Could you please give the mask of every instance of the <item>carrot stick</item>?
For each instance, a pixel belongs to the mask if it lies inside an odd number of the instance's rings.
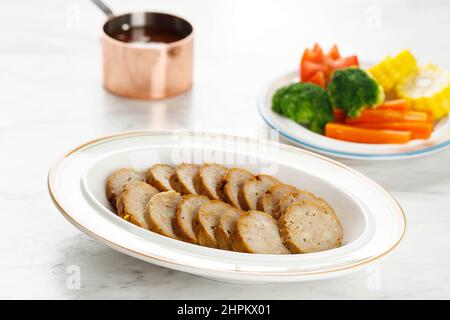
[[[358,117],[354,118],[347,118],[345,122],[349,124],[366,123],[392,122],[425,122],[429,121],[428,113],[418,111],[402,110],[380,109],[367,109],[363,111]]]
[[[432,123],[420,122],[388,122],[384,123],[369,123],[355,124],[354,126],[359,128],[374,129],[394,130],[403,131],[410,131],[412,134],[412,139],[428,139],[431,135],[433,128]]]
[[[345,122],[346,116],[345,111],[342,109],[338,108],[333,110],[334,120],[336,122],[342,123]]]
[[[399,99],[395,100],[385,101],[384,103],[377,107],[377,108],[381,109],[400,110],[406,110],[409,108],[407,103],[406,100],[402,99]]]
[[[434,121],[434,117],[433,113],[429,110],[427,111],[426,112],[428,116],[428,122],[433,123]]]
[[[335,139],[353,142],[377,144],[398,144],[405,143],[411,140],[411,132],[407,131],[380,130],[359,128],[352,126],[345,125],[336,123],[327,123],[325,128],[325,132],[326,136]]]

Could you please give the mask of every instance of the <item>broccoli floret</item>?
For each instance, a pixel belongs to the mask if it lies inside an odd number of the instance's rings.
[[[357,117],[366,107],[373,107],[383,102],[384,100],[384,92],[382,87],[364,70],[357,68],[349,68],[335,71],[329,84],[328,85],[328,91],[330,98],[333,107],[338,107],[344,109],[348,117]]]
[[[321,133],[323,132],[325,124],[333,120],[333,114],[330,102],[327,94],[323,88],[314,84],[308,83],[294,83],[279,89],[272,98],[272,110],[293,120],[300,124],[304,125],[314,132]]]

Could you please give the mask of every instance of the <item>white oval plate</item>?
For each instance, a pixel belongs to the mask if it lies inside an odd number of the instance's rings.
[[[275,79],[263,89],[258,99],[258,108],[262,117],[269,126],[279,131],[281,135],[297,145],[322,154],[343,158],[373,160],[403,159],[421,156],[442,150],[450,145],[450,122],[449,117],[445,117],[438,122],[430,138],[426,140],[414,140],[405,144],[368,144],[347,142],[329,138],[313,132],[291,120],[272,111],[272,97],[279,88],[288,84],[300,81],[296,72],[290,72]]]
[[[158,265],[222,281],[246,283],[291,282],[333,277],[352,271],[387,254],[399,243],[405,233],[405,215],[396,200],[377,184],[365,176],[337,162],[304,150],[281,144],[229,136],[181,131],[163,132],[144,131],[119,134],[98,139],[79,146],[67,154],[51,168],[48,179],[49,192],[57,208],[71,223],[90,236],[124,253]],[[142,170],[157,162],[176,164],[182,162],[218,162],[230,167],[237,165],[258,172],[272,174],[283,181],[313,192],[327,200],[335,209],[344,226],[344,245],[336,249],[310,254],[282,255],[249,254],[226,251],[198,246],[165,237],[138,227],[125,221],[114,214],[105,196],[105,182],[110,172],[123,167],[130,167]]]

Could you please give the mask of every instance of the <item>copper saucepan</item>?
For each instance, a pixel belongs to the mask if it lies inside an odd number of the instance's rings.
[[[103,26],[102,43],[103,69],[103,85],[108,91],[121,96],[132,98],[149,100],[166,98],[180,94],[188,90],[192,85],[193,63],[193,44],[194,34],[192,25],[184,19],[170,14],[151,12],[131,13],[115,16],[107,6],[99,0],[91,0],[107,15],[108,19]]]

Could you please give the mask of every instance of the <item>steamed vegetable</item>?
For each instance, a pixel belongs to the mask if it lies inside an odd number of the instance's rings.
[[[418,69],[418,71],[403,79],[396,87],[396,92],[398,96],[406,100],[412,109],[426,111],[430,111],[436,120],[446,115],[450,112],[450,73],[439,68],[433,65],[427,65]]]
[[[412,134],[412,139],[428,139],[431,135],[433,128],[432,124],[427,122],[382,122],[380,123],[364,123],[353,125],[356,127],[370,129],[394,130],[401,131],[410,131]]]
[[[349,67],[358,67],[359,64],[357,56],[341,57],[337,46],[335,44],[325,55],[320,45],[315,44],[313,48],[305,50],[302,57],[300,66],[299,75],[302,82],[307,82],[316,84],[324,88],[330,80],[332,75],[335,71]]]
[[[368,70],[371,75],[375,78],[377,82],[381,84],[385,91],[388,91],[392,89],[401,81],[406,77],[414,73],[417,69],[417,63],[415,57],[407,50],[402,50],[397,56],[393,57],[387,57],[379,63]]]
[[[401,110],[405,110],[409,109],[407,102],[403,99],[398,99],[394,100],[386,101],[377,107],[379,109]]]
[[[309,83],[294,83],[279,89],[272,98],[272,107],[273,111],[289,118],[307,127],[311,130],[318,133],[322,133],[326,123],[333,121],[333,113],[326,91],[319,86]]]
[[[333,110],[334,122],[342,123],[345,122],[346,118],[346,115],[343,109],[337,108],[336,108]]]
[[[366,143],[383,144],[398,144],[405,143],[411,140],[412,136],[411,131],[401,131],[370,129],[360,128],[352,126],[342,124],[334,123],[328,123],[325,128],[325,133],[327,137],[350,142]]]
[[[325,74],[323,71],[317,71],[313,76],[309,78],[307,82],[312,83],[318,85],[324,89],[326,81]]]
[[[327,53],[317,42],[313,48],[305,50],[302,56],[299,71],[300,82],[279,89],[272,99],[272,110],[289,118],[317,133],[325,132],[325,136],[345,141],[364,143],[405,143],[413,139],[427,139],[432,135],[434,119],[438,119],[450,113],[450,73],[432,65],[420,67],[410,51],[404,50],[393,57],[389,56],[367,70],[360,69],[357,56],[342,57],[336,44]],[[392,100],[385,101],[385,94]]]
[[[423,112],[407,110],[400,110],[382,109],[376,108],[378,109],[367,109],[361,112],[361,113],[358,117],[350,118],[346,118],[346,123],[352,124],[361,123],[371,123],[394,122],[429,122],[429,117],[427,113]]]
[[[384,100],[384,92],[381,86],[364,70],[357,68],[346,68],[348,69],[339,70],[334,73],[328,87],[328,92],[332,105],[344,109],[348,117],[357,117],[365,108],[380,105]]]

